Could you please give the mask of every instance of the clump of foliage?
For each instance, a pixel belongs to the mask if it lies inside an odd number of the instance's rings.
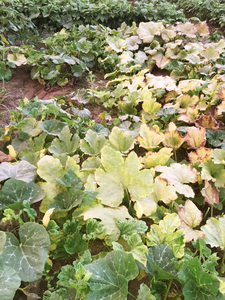
[[[139,300],[182,299],[190,300],[211,299],[224,300],[225,245],[224,240],[225,219],[223,214],[225,189],[225,138],[223,130],[225,121],[225,81],[223,65],[225,45],[223,40],[211,43],[209,39],[209,29],[205,22],[192,23],[188,22],[170,25],[159,22],[142,22],[137,26],[134,22],[131,27],[123,23],[117,31],[101,27],[82,26],[68,32],[64,30],[45,41],[49,48],[40,51],[14,48],[14,56],[7,54],[4,58],[9,67],[24,62],[34,64],[37,78],[55,83],[67,82],[59,73],[62,66],[91,68],[100,51],[103,56],[98,62],[102,66],[110,65],[112,57],[115,65],[111,73],[105,76],[110,80],[104,89],[79,90],[67,99],[42,100],[37,97],[20,101],[18,111],[10,111],[10,125],[1,128],[0,139],[6,142],[1,156],[0,173],[1,190],[0,195],[1,225],[15,223],[14,232],[0,231],[0,293],[4,300],[12,300],[18,288],[25,293],[29,293],[29,282],[35,281],[43,276],[48,286],[43,296],[44,300],[88,299],[106,299],[125,300],[129,296]],[[106,111],[100,115],[103,121],[97,125],[91,118],[90,105],[97,101]],[[129,281],[149,277],[149,284],[141,284],[135,296],[128,285]],[[155,76],[150,72],[155,68],[168,70],[168,76]],[[100,244],[97,253],[93,253],[92,243]],[[118,118],[110,117],[112,107]],[[44,64],[49,60],[49,66],[58,65],[54,70]],[[61,268],[54,269],[59,260]],[[73,41],[77,37],[76,44],[73,49]],[[38,214],[34,209],[38,204]],[[96,38],[95,32],[102,36]]]

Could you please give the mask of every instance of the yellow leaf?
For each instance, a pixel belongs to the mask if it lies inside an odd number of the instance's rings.
[[[15,54],[8,54],[7,59],[9,60],[7,61],[13,62],[15,65],[20,66],[24,64],[25,64],[25,63],[27,60],[25,56],[23,55],[25,54],[20,54],[16,53],[18,54],[13,55]]]
[[[5,38],[4,36],[0,34],[0,37],[3,42],[7,44],[9,44],[9,43]]]
[[[50,208],[52,209],[48,209],[44,216],[42,220],[43,225],[46,227],[47,227],[50,220],[50,216],[51,216],[54,210],[54,208]]]
[[[38,80],[41,85],[45,85],[46,84],[44,79],[43,79],[39,77],[38,76]]]
[[[15,159],[17,155],[17,154],[13,147],[11,146],[13,145],[8,145],[7,148],[9,151],[10,156],[14,158]]]
[[[170,122],[168,126],[167,132],[166,132],[164,136],[165,136],[165,140],[163,141],[163,145],[169,148],[178,149],[183,144],[184,140],[180,133],[178,133],[176,125],[172,122]]]

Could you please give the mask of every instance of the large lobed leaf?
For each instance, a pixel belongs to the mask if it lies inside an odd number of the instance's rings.
[[[100,300],[98,299],[106,300],[110,299],[125,300],[127,299],[128,289],[128,281],[133,279],[137,277],[138,273],[138,269],[132,254],[121,251],[114,251],[110,253],[104,258],[95,261],[90,264],[84,266],[85,270],[92,273],[88,283],[92,291],[87,295],[87,300]]]
[[[143,170],[139,171],[141,167],[139,160],[135,152],[131,152],[125,160],[123,158],[121,153],[112,149],[106,145],[101,152],[101,162],[104,168],[96,170],[95,175],[96,182],[99,184],[98,194],[97,198],[101,200],[103,204],[114,207],[116,207],[122,202],[124,195],[124,190],[127,189],[130,194],[131,200],[135,201],[140,198],[148,196],[152,191],[152,183],[153,179],[150,170]]]
[[[47,257],[48,252],[50,248],[51,243],[50,242],[49,236],[44,226],[40,225],[36,223],[31,223],[27,222],[20,227],[19,233],[20,239],[20,243],[13,233],[9,232],[6,232],[6,242],[2,253],[0,256],[0,263],[12,268],[18,273],[22,281],[29,282],[34,281],[40,278],[42,274]]]

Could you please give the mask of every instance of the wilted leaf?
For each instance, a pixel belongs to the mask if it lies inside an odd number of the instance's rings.
[[[171,157],[172,153],[171,154],[172,150],[173,149],[164,147],[157,152],[149,152],[142,158],[141,162],[144,163],[145,168],[152,168],[158,165],[165,166],[170,157]]]
[[[185,202],[185,206],[181,205],[177,205],[177,209],[178,215],[181,221],[181,225],[180,228],[185,230],[187,241],[188,243],[192,240],[197,240],[198,237],[204,238],[204,236],[203,232],[195,230],[192,229],[196,227],[201,223],[203,217],[202,213],[192,201],[188,200]]]
[[[206,142],[205,129],[204,127],[200,128],[192,127],[188,127],[187,129],[186,127],[187,133],[185,137],[185,140],[189,146],[190,147],[194,149],[201,148],[205,145]]]
[[[160,200],[167,204],[177,199],[176,189],[175,187],[171,185],[167,185],[167,181],[159,177],[156,177],[155,179],[154,188],[154,192],[158,201]]]
[[[143,42],[137,37],[139,36],[133,36],[126,38],[127,43],[128,42],[127,48],[126,46],[126,50],[128,50],[133,51],[138,49],[139,47],[140,46],[137,46]]]
[[[216,130],[219,128],[218,122],[210,115],[206,115],[202,114],[196,121],[195,123],[197,127],[204,127],[205,129]]]
[[[13,63],[18,66],[20,66],[26,63],[27,60],[25,56],[23,55],[25,54],[20,54],[16,53],[18,54],[8,54],[7,57],[8,61]]]
[[[211,157],[212,157],[215,164],[225,164],[225,150],[219,149],[214,149],[214,150],[211,155]]]
[[[14,158],[12,156],[8,155],[1,151],[0,152],[0,160],[1,164],[3,162],[10,162],[14,160]]]
[[[124,39],[113,36],[114,37],[107,37],[106,42],[107,40],[107,42],[113,50],[117,52],[118,53],[123,51],[123,49],[125,49],[128,45],[128,41],[124,40]],[[130,50],[132,49],[127,49]]]
[[[177,33],[175,30],[164,29],[161,34],[162,39],[166,42],[164,43],[168,43],[171,39],[172,40],[176,37]]]
[[[166,76],[155,76],[152,74],[148,73],[147,75],[146,73],[146,78],[148,86],[153,87],[156,89],[166,89],[167,91],[171,91],[176,89],[176,81],[171,78],[172,77]]]
[[[205,82],[205,81],[197,79],[191,79],[189,80],[183,80],[179,81],[178,88],[177,86],[176,90],[179,94],[184,93],[188,93],[186,92],[191,91],[195,90],[198,86],[202,86]]]
[[[188,107],[185,113],[181,114],[181,116],[176,120],[182,121],[186,123],[191,123],[189,124],[196,122],[194,121],[198,118],[199,110],[200,109],[193,107]]]
[[[206,243],[211,245],[211,247],[219,247],[222,249],[220,250],[225,250],[225,216],[222,217],[218,219],[214,218],[209,218],[206,223],[207,224],[201,227],[201,228],[205,234],[205,241]]]
[[[187,197],[191,197],[193,198],[195,194],[194,193],[193,189],[188,185],[184,183],[193,183],[197,182],[199,172],[190,165],[187,165],[176,163],[170,165],[170,167],[164,166],[156,166],[155,169],[158,172],[162,172],[161,176],[160,177],[165,179],[169,182],[167,183],[174,185],[178,193],[185,195]]]
[[[137,215],[137,218],[141,218],[144,215],[149,216],[156,212],[157,208],[157,199],[152,195],[154,194],[150,194],[150,195],[146,197],[140,198],[135,202],[134,207],[135,210]]]
[[[179,107],[182,108],[186,108],[194,106],[198,101],[199,99],[200,98],[196,95],[191,96],[188,94],[183,94],[179,96],[176,101],[176,105],[174,107],[178,109]]]
[[[139,39],[143,40],[144,43],[149,43],[153,41],[155,35],[160,35],[162,30],[164,29],[162,22],[155,23],[153,22],[141,22],[137,31],[137,32]]]
[[[137,139],[141,147],[142,147],[148,150],[151,150],[158,147],[160,143],[164,140],[164,136],[161,132],[157,133],[155,130],[151,129],[146,125],[148,124],[143,123],[141,126],[139,134],[140,135]]]
[[[164,136],[165,138],[164,142],[163,140],[163,145],[166,147],[172,148],[176,150],[179,148],[180,148],[184,141],[184,139],[180,133],[178,133],[176,125],[172,122],[170,122],[168,126],[167,132],[166,132]]]
[[[207,148],[203,148],[205,147],[196,149],[196,152],[192,152],[188,153],[189,160],[193,163],[197,162],[198,161],[202,163],[211,159],[211,155],[213,151],[213,149]]]
[[[215,187],[213,187],[211,183],[207,180],[205,180],[205,186],[201,191],[202,196],[205,197],[204,202],[210,204],[208,205],[212,206],[216,203],[217,204],[219,204],[219,190]]]
[[[156,64],[158,68],[164,69],[164,68],[170,61],[170,59],[164,55],[165,54],[160,51],[159,51],[154,55],[153,54],[152,59],[156,61]]]
[[[205,37],[209,35],[210,34],[208,25],[207,25],[206,21],[202,21],[204,22],[200,22],[196,24],[195,25],[196,30],[197,28],[198,33],[201,37]]]
[[[220,57],[219,52],[216,51],[213,46],[209,46],[207,49],[202,51],[201,54],[204,57],[208,60],[210,61],[211,60],[216,60]]]
[[[152,114],[153,114],[157,113],[160,109],[161,108],[161,104],[157,102],[155,98],[149,98],[151,99],[147,99],[143,101],[142,107],[145,113],[146,112]]]
[[[197,31],[195,27],[192,23],[188,22],[184,23],[179,23],[176,27],[175,26],[176,30],[190,38],[195,38],[196,36]]]

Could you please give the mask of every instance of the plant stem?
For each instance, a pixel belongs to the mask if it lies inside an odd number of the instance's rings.
[[[211,206],[211,217],[213,217],[213,206]]]
[[[164,300],[167,300],[168,295],[173,281],[173,279],[171,279],[169,284],[165,295]]]
[[[137,299],[137,298],[128,291],[128,294],[135,299]]]
[[[176,163],[177,161],[177,154],[175,148],[174,150],[174,156]]]
[[[205,219],[207,215],[210,208],[209,206],[203,218],[204,219]]]
[[[171,300],[175,300],[182,295],[182,289],[176,296],[170,299]]]
[[[221,278],[223,274],[222,270],[224,265],[225,256],[225,253],[224,253],[221,265],[219,275]]]

